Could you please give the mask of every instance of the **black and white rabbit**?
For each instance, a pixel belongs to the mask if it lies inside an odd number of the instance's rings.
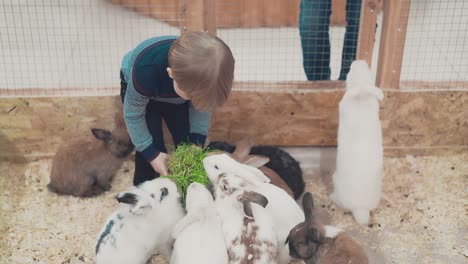
[[[172,230],[176,223],[182,219],[185,214],[181,202],[181,197],[174,182],[168,179],[158,178],[153,180],[145,182],[129,191],[120,193],[115,197],[119,202],[124,204],[110,216],[101,230],[97,238],[95,249],[97,264],[106,264],[110,263],[115,264],[126,264],[130,263],[141,264],[146,264],[147,262],[156,251],[168,259],[170,258],[174,240],[171,234]]]

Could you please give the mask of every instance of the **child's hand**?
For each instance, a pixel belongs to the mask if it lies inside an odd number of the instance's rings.
[[[169,174],[168,173],[166,165],[166,160],[168,159],[168,155],[165,153],[164,152],[160,152],[158,156],[153,160],[150,163],[153,168],[156,172],[160,173],[161,176],[165,176]]]

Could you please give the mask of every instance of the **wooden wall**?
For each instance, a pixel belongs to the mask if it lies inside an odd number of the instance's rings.
[[[297,26],[298,22],[299,8],[300,0],[204,0],[209,2],[205,4],[216,5],[216,23],[218,28],[228,28],[239,27],[243,28],[256,27],[278,27]],[[115,4],[119,4],[135,11],[164,21],[174,26],[179,26],[180,12],[187,0],[110,0]],[[333,10],[331,20],[332,25],[344,25],[346,17],[345,10],[345,6],[346,0],[333,0]]]
[[[299,146],[304,145],[335,146],[338,121],[338,103],[343,93],[340,83],[331,85],[321,82],[306,85],[308,87],[280,85],[269,89],[242,84],[242,89],[236,88],[228,102],[214,114],[209,136],[210,140],[222,140],[233,141],[246,137],[253,138],[257,144],[270,144],[284,146]],[[61,143],[83,133],[89,133],[89,127],[110,125],[114,110],[112,106],[115,96],[100,97],[15,98],[0,98],[0,159],[32,159],[40,157],[51,157]],[[447,90],[433,90],[417,91],[385,90],[385,98],[381,105],[381,116],[386,153],[396,149],[399,153],[417,150],[467,150],[468,144],[466,137],[468,133],[464,102],[468,96],[467,91]]]

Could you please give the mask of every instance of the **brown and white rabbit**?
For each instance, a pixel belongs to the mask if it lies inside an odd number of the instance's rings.
[[[242,185],[244,189],[256,192],[266,197],[268,201],[268,205],[264,208],[266,212],[272,220],[279,250],[279,258],[278,263],[289,263],[289,249],[284,245],[291,229],[298,224],[304,221],[305,217],[303,211],[293,198],[287,194],[284,190],[270,183],[270,179],[256,168],[240,163],[236,161],[225,153],[207,156],[203,161],[203,164],[208,177],[214,186],[217,186],[220,179],[220,175],[225,174],[233,174],[242,179]]]
[[[334,226],[322,225],[316,221],[313,212],[313,199],[311,193],[306,193],[303,197],[303,204],[305,216],[305,221],[294,227],[290,232],[288,239],[290,254],[292,257],[304,260],[306,264],[366,264],[369,262],[366,254],[362,247],[347,234],[340,229]]]
[[[227,143],[219,141],[212,142],[206,147],[213,149],[221,150],[227,153],[231,153],[230,156],[239,162],[248,165],[258,168],[262,172],[270,179],[270,183],[282,189],[295,199],[299,199],[303,192],[305,184],[302,177],[302,171],[297,161],[285,151],[273,146],[253,146],[249,140],[241,140],[234,146]]]
[[[115,127],[111,132],[104,129],[92,128],[90,134],[85,136],[79,137],[63,144],[58,150],[52,162],[50,181],[47,187],[50,191],[61,194],[85,197],[94,196],[111,189],[110,183],[116,172],[133,150],[133,145],[130,139],[123,120],[122,110],[119,107],[115,117]]]
[[[219,176],[219,180],[215,186],[215,205],[220,217],[223,234],[228,252],[229,264],[274,264],[278,263],[278,248],[276,236],[274,230],[274,224],[270,216],[264,208],[268,203],[268,199],[264,196],[256,192],[244,189],[246,185],[245,181],[237,175],[229,173],[223,173]]]

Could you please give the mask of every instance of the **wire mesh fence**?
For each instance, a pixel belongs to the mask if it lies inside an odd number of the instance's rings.
[[[329,80],[338,78],[341,60],[345,27],[331,27],[330,22],[332,11],[332,1],[306,1],[302,1],[252,1],[245,5],[246,1],[217,1],[216,10],[225,10],[217,25],[221,28],[225,28],[232,24],[239,26],[233,29],[219,29],[217,34],[229,44],[233,50],[236,60],[236,80],[262,82],[262,83],[314,80]],[[322,71],[328,71],[328,75],[321,78],[308,78],[307,73]],[[351,5],[358,11],[349,13],[360,14],[360,0],[351,0]],[[356,48],[357,32],[355,32],[356,40],[350,45]],[[354,57],[354,55],[346,52],[345,57]],[[313,68],[314,65],[320,65],[319,67]]]
[[[89,95],[118,92],[119,69],[123,55],[142,41],[153,36],[166,35],[179,35],[186,22],[184,17],[180,15],[183,1],[179,0],[0,0],[0,96],[20,96],[63,95],[81,93]],[[361,0],[336,0],[221,0],[204,2],[215,5],[217,34],[232,48],[236,61],[235,80],[268,84],[278,82],[293,82],[311,80],[331,80],[344,79],[349,65],[356,55],[361,8]],[[402,87],[408,87],[417,82],[443,82],[451,87],[464,87],[468,74],[468,52],[467,47],[468,3],[464,0],[412,0],[409,13],[408,24],[405,45],[395,49],[404,49],[403,63],[401,74]],[[341,12],[346,15],[347,25],[330,24],[330,17]],[[372,57],[377,59],[378,43]],[[382,28],[380,24],[375,27],[378,32]],[[344,3],[337,7],[338,2]]]
[[[72,90],[77,91],[84,90],[88,94],[94,94],[107,89],[111,92],[115,90],[119,82],[119,71],[122,58],[125,53],[144,39],[157,35],[179,35],[179,26],[173,26],[169,24],[178,24],[177,15],[158,20],[152,17],[134,12],[123,6],[114,4],[109,1],[101,0],[0,0],[0,56],[2,61],[0,65],[0,95],[5,95],[6,91],[10,94],[38,95],[65,94]],[[47,88],[46,94],[42,94],[39,88]],[[166,10],[167,6],[158,7]],[[155,8],[159,6],[145,6]]]
[[[431,1],[421,0],[412,0],[410,7],[409,17],[404,19],[408,19],[408,23],[401,74],[402,87],[409,87],[417,85],[417,83],[434,83],[434,87],[466,88],[467,86],[462,82],[468,82],[468,41],[467,37],[468,25],[468,2],[464,0]]]

